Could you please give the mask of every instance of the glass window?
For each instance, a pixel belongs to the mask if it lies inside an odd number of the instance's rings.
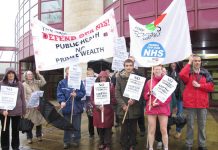
[[[30,18],[32,18],[36,16],[37,16],[38,12],[38,4],[36,5],[32,8],[31,7],[30,14]]]
[[[27,12],[24,16],[24,22],[25,24],[28,20],[29,22],[29,12]]]
[[[1,63],[0,72],[0,74],[5,74],[5,72],[6,68],[11,67],[15,67],[15,63]]]
[[[20,38],[23,34],[23,25],[20,29],[20,36],[19,34]]]
[[[24,17],[20,18],[20,26],[23,26],[23,18]]]
[[[27,1],[24,6],[24,13],[28,11],[30,7],[29,6],[29,1]]]
[[[15,51],[0,51],[0,61],[11,61],[12,57],[13,59],[14,52]]]
[[[29,22],[27,22],[24,26],[24,34],[29,31]]]
[[[31,7],[34,6],[37,2],[38,4],[38,0],[31,0],[30,5],[31,3]]]
[[[53,12],[55,13],[51,13],[41,14],[41,21],[47,24],[61,23],[62,21],[62,12]]]
[[[20,10],[20,18],[23,17],[23,6]]]
[[[62,0],[53,0],[55,1],[42,2],[41,7],[41,12],[46,12],[57,11],[62,10]]]

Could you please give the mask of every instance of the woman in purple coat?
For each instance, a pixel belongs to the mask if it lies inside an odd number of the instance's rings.
[[[110,104],[104,105],[103,107],[100,105],[95,105],[94,99],[94,87],[92,88],[90,100],[94,107],[93,108],[93,123],[96,128],[97,128],[99,135],[100,141],[99,145],[99,149],[106,150],[110,150],[111,144],[112,128],[114,121],[114,115],[113,106],[116,102],[115,101],[114,94],[114,90],[113,86],[110,86]],[[107,72],[103,71],[101,71],[97,79],[96,78],[96,82],[110,82],[109,76],[108,76]],[[101,111],[105,112],[104,113],[104,122],[102,122],[101,117]]]

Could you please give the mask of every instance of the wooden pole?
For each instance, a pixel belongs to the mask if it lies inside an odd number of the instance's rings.
[[[101,120],[103,124],[104,122],[104,105],[102,104],[101,116]]]
[[[74,108],[74,96],[72,99],[72,105],[71,114],[71,118],[70,122],[72,125],[72,120]]]
[[[150,88],[150,93],[151,91],[152,91],[152,87],[153,73],[153,68],[152,66],[151,73],[151,77]],[[149,98],[149,112],[151,109],[151,92]]]
[[[128,112],[129,107],[129,103],[127,106],[127,109],[125,113],[124,117],[122,121],[122,124],[124,124],[125,119]]]
[[[4,124],[3,131],[7,130],[6,129],[7,117],[6,115],[4,119]],[[6,111],[7,111],[7,110],[6,109]]]

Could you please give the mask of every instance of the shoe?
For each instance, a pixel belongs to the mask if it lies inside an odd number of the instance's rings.
[[[198,150],[208,150],[207,147],[198,147]]]
[[[106,146],[103,150],[111,150],[110,147]]]
[[[28,144],[32,144],[32,139],[27,139]]]
[[[68,143],[64,143],[64,149],[69,149],[70,148],[70,144]]]
[[[37,137],[37,139],[40,143],[42,141],[42,137]]]
[[[157,145],[157,150],[161,150],[163,145],[162,142],[158,142]]]
[[[186,150],[192,150],[192,147],[187,147]]]
[[[145,132],[143,131],[140,132],[140,137],[144,137],[145,136]]]
[[[79,143],[75,142],[73,142],[72,145],[74,147],[78,147],[79,145]]]
[[[106,146],[102,144],[101,143],[98,147],[99,150],[103,150],[105,147]]]
[[[175,133],[174,138],[179,139],[180,139],[181,135],[181,132],[176,132],[176,135]]]

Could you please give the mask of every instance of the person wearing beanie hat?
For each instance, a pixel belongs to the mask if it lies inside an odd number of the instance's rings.
[[[24,93],[24,88],[22,84],[19,80],[15,71],[13,68],[7,68],[4,76],[2,81],[0,81],[0,90],[2,86],[5,86],[18,88],[18,91],[16,105],[13,109],[14,110],[8,110],[0,109],[0,118],[2,126],[5,125],[4,124],[5,117],[7,117],[6,126],[6,128],[4,132],[2,127],[1,134],[1,146],[2,150],[9,150],[10,148],[10,130],[12,131],[12,135],[11,133],[12,138],[11,145],[13,150],[19,150],[20,143],[18,126],[21,116],[24,116],[26,112],[26,105]],[[11,130],[10,127],[10,120],[12,124],[11,125]]]
[[[97,148],[104,150],[110,150],[111,148],[112,129],[112,128],[114,121],[114,117],[113,104],[114,106],[116,102],[114,96],[114,88],[111,84],[110,87],[110,104],[104,105],[96,105],[95,103],[95,99],[94,95],[95,91],[94,90],[94,85],[92,88],[91,95],[90,99],[93,106],[93,123],[96,128],[97,126],[97,128],[99,135],[100,140],[99,147]],[[105,71],[101,71],[97,78],[95,82],[109,82],[110,84],[110,79],[107,72]],[[103,110],[104,114],[104,120],[102,123],[101,116]]]

